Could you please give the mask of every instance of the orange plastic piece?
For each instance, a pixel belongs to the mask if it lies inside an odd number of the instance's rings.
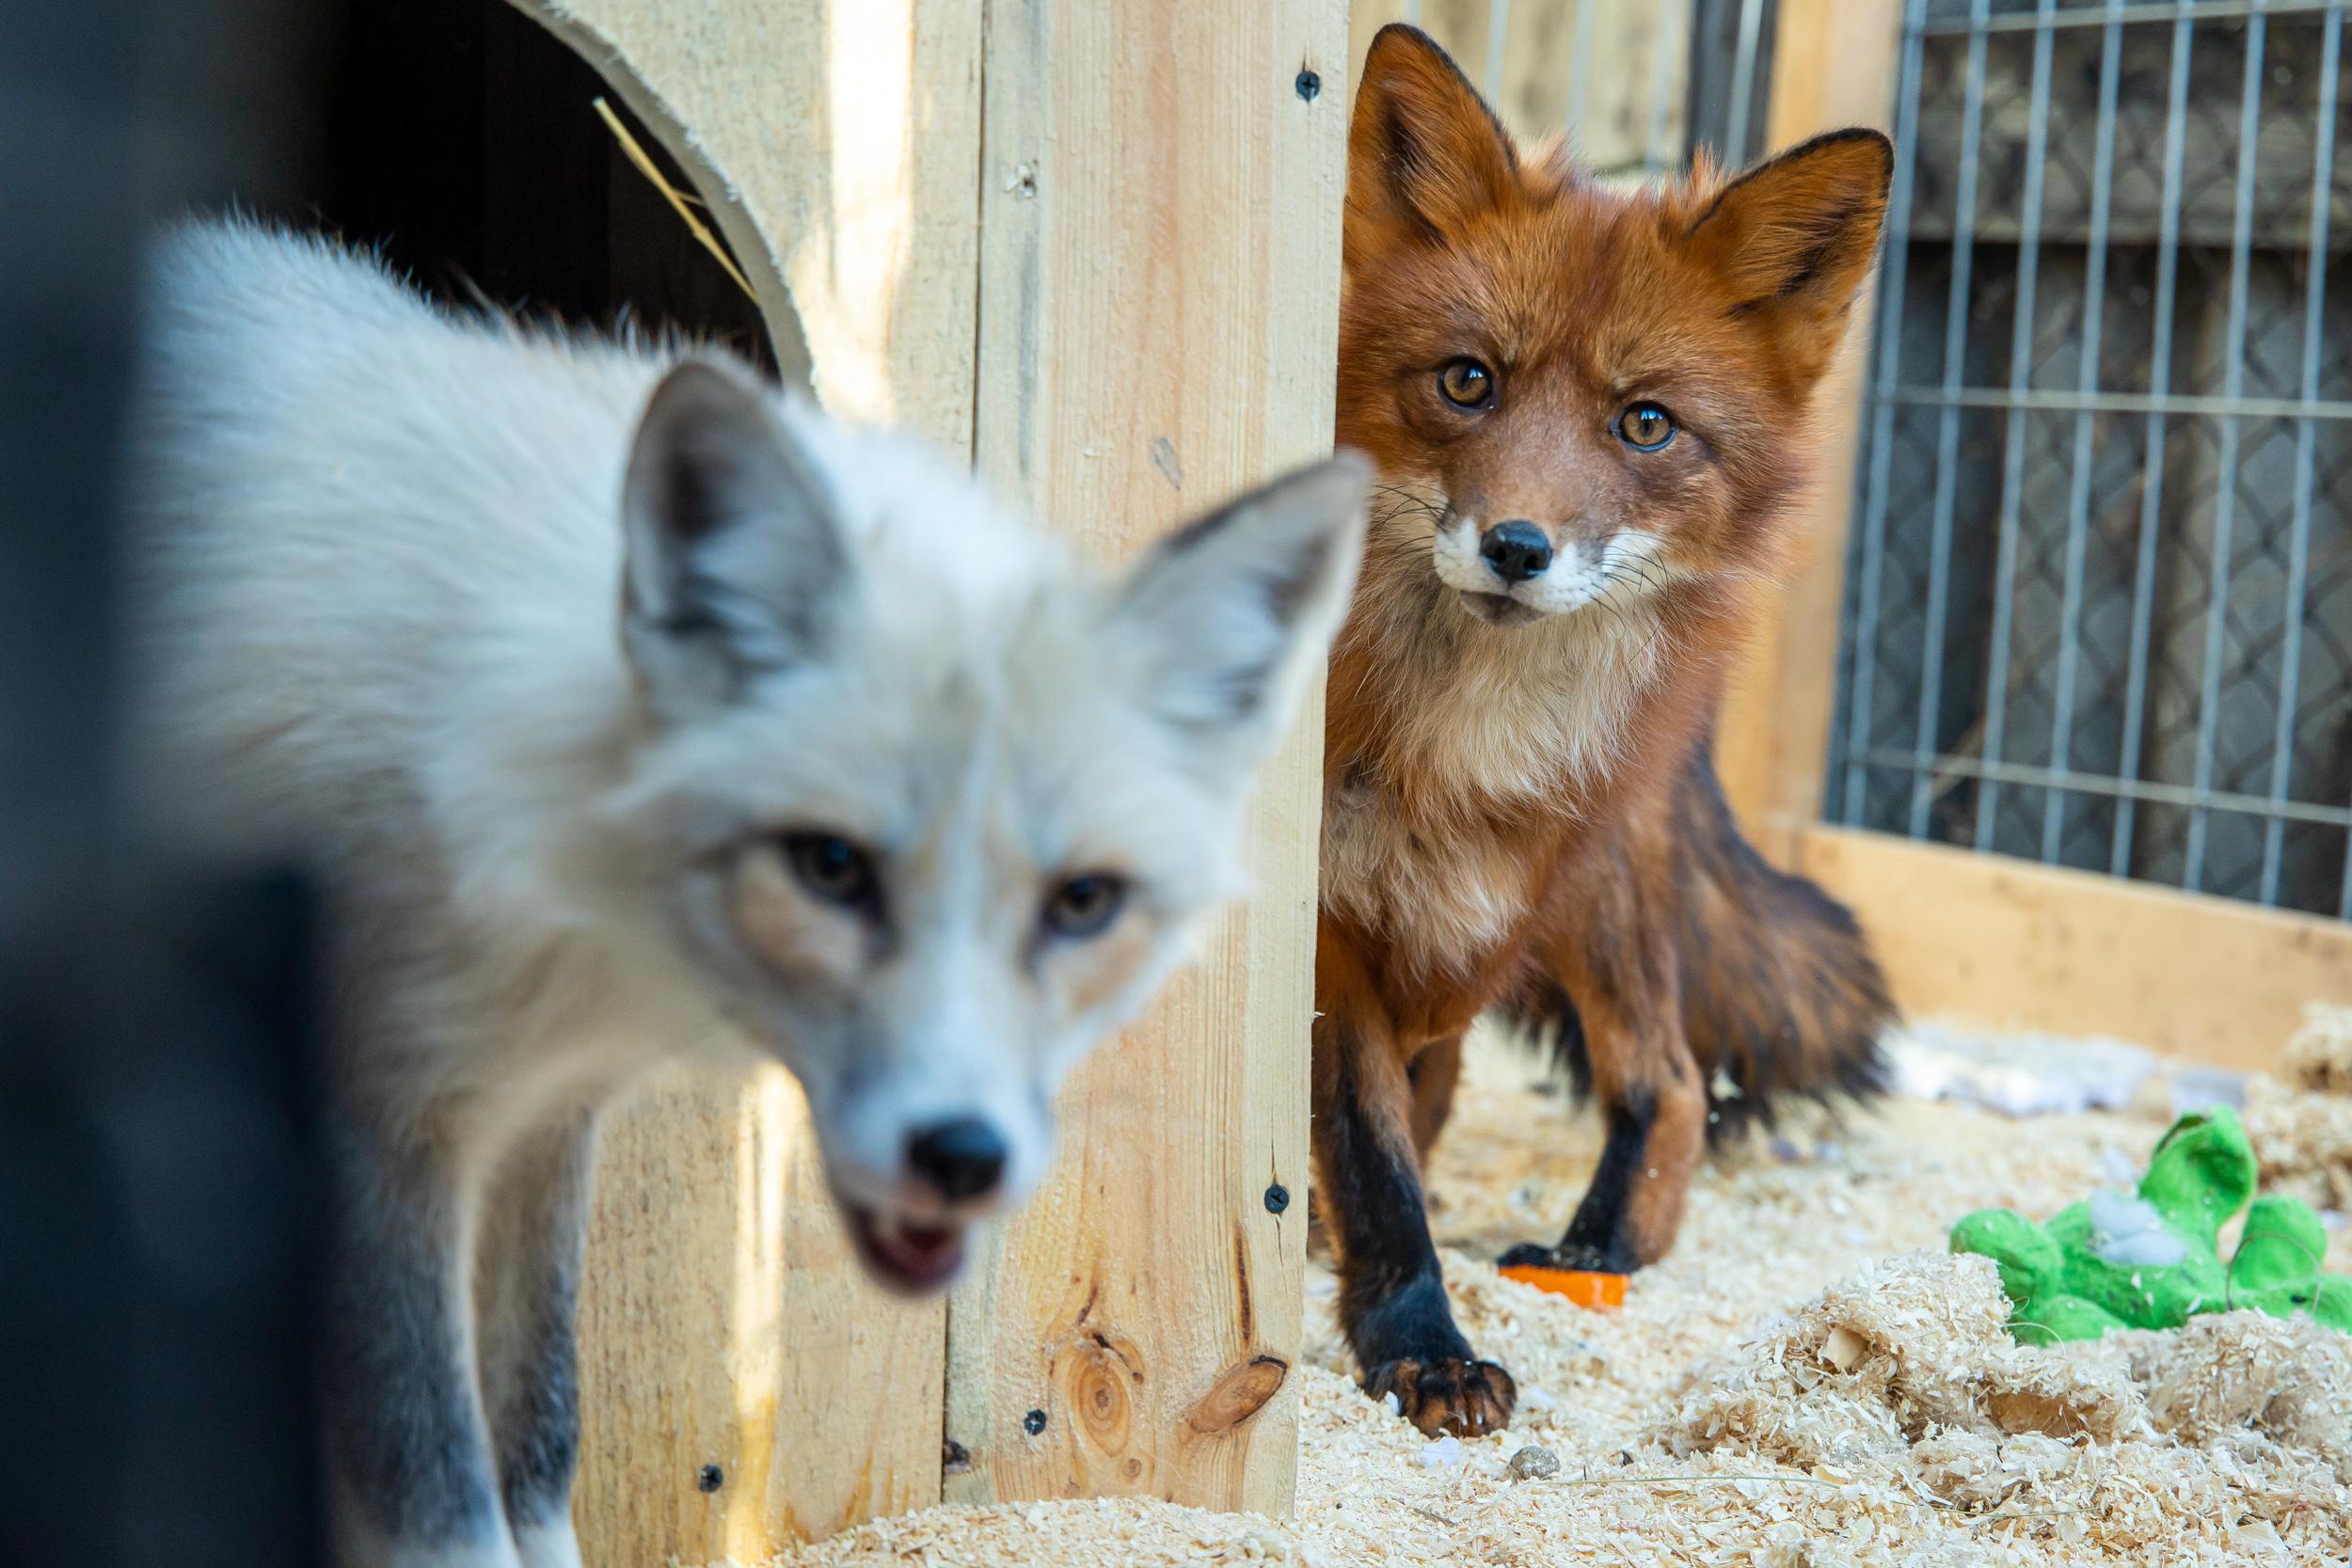
[[[1616,1308],[1624,1304],[1628,1280],[1627,1275],[1521,1265],[1501,1268],[1502,1275],[1565,1297],[1581,1307],[1597,1309]]]

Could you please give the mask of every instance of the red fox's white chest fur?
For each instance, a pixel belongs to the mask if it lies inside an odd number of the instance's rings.
[[[1670,652],[1668,634],[1649,607],[1593,607],[1499,638],[1443,598],[1426,593],[1361,596],[1344,637],[1364,642],[1366,689],[1355,699],[1382,716],[1377,748],[1327,756],[1322,868],[1324,904],[1367,928],[1380,929],[1415,970],[1459,969],[1523,923],[1541,892],[1545,866],[1528,853],[1527,823],[1560,814],[1578,818],[1625,759],[1627,724],[1652,689]]]

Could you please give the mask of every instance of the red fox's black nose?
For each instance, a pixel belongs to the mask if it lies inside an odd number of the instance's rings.
[[[949,1201],[960,1202],[980,1197],[996,1188],[1009,1157],[1005,1140],[993,1125],[977,1117],[965,1117],[940,1123],[911,1135],[906,1155],[912,1170]]]
[[[1486,531],[1481,540],[1481,554],[1491,569],[1503,582],[1515,584],[1543,574],[1552,559],[1552,546],[1544,531],[1530,522],[1514,520],[1499,524]]]

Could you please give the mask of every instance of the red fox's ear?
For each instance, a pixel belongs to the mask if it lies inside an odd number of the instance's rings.
[[[1351,121],[1347,210],[1352,237],[1362,224],[1420,239],[1443,239],[1468,215],[1497,206],[1515,182],[1516,155],[1506,132],[1451,58],[1429,36],[1406,24],[1383,26],[1368,50]]]
[[[1893,162],[1892,144],[1875,130],[1854,129],[1820,135],[1765,163],[1727,186],[1692,226],[1689,235],[1699,256],[1729,282],[1744,309],[1779,312],[1790,325],[1835,328],[1843,319],[1868,271],[1883,218]]]

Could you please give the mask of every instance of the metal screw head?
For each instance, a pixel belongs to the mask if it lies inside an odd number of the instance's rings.
[[[1025,1432],[1032,1436],[1042,1434],[1047,1424],[1046,1413],[1041,1409],[1031,1409],[1024,1418],[1023,1424]]]
[[[1320,93],[1322,83],[1319,74],[1312,70],[1301,68],[1295,81],[1295,87],[1299,98],[1305,102],[1311,102]]]
[[[696,1480],[697,1490],[705,1494],[716,1493],[724,1483],[724,1472],[718,1464],[705,1464],[699,1470]]]
[[[1263,1195],[1264,1207],[1271,1213],[1279,1214],[1285,1212],[1290,1202],[1290,1196],[1285,1186],[1279,1183],[1268,1186]]]

